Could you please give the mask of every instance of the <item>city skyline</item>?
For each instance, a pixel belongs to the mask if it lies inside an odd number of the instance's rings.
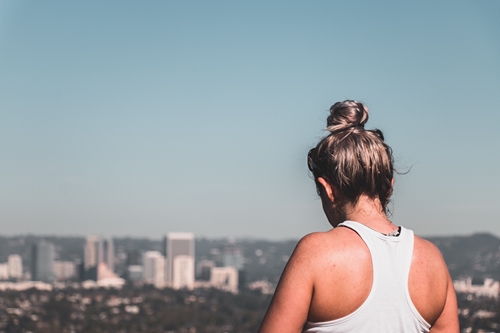
[[[391,219],[423,236],[466,235],[485,231],[500,236],[498,217],[500,152],[498,131],[500,96],[500,3],[460,1],[402,3],[394,1],[386,3],[336,1],[251,3],[161,2],[40,2],[7,0],[0,2],[0,217],[3,222],[2,235],[104,235],[159,238],[166,232],[188,231],[207,238],[235,237],[239,238],[298,239],[308,233],[330,229],[306,166],[306,154],[323,135],[329,107],[338,100],[356,99],[365,103],[371,112],[366,129],[380,128],[394,152],[397,170]]]

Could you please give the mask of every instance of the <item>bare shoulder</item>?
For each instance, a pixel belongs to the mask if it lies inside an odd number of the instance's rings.
[[[448,291],[451,285],[449,274],[446,264],[438,248],[431,242],[416,236],[415,237],[414,248],[409,279],[409,288],[410,296],[416,308],[426,321],[433,325],[440,316],[447,302],[448,295]]]
[[[418,263],[435,271],[433,272],[447,276],[448,272],[446,264],[439,249],[431,242],[420,237],[415,235],[413,258],[413,263]]]
[[[351,229],[343,227],[338,227],[326,232],[317,232],[306,235],[300,240],[294,252],[298,255],[302,254],[310,256],[312,255],[317,256],[330,256],[335,253],[351,252],[352,251],[360,248],[360,245],[364,244],[364,241],[358,236],[356,232]]]
[[[370,263],[371,259],[370,253],[366,245],[356,232],[351,229],[343,227],[338,227],[329,231],[312,233],[305,236],[299,241],[290,260],[289,264],[294,265],[300,265],[303,269],[307,269],[313,280],[322,279],[327,271],[334,275],[334,271],[341,271],[345,269],[351,270],[361,268],[363,263]],[[360,265],[353,266],[351,262],[358,262]]]

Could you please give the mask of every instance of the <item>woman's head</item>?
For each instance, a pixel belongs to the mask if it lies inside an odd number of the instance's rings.
[[[346,205],[355,206],[361,195],[365,195],[371,199],[380,201],[381,207],[385,213],[392,191],[393,176],[394,172],[392,150],[384,141],[383,133],[379,129],[365,130],[364,125],[368,119],[368,109],[362,103],[351,100],[342,101],[335,103],[330,109],[330,114],[327,119],[327,130],[331,133],[324,138],[308,153],[308,165],[313,174],[319,195],[323,195],[324,187],[319,178],[323,179],[330,184],[336,192],[335,205],[336,209],[343,210]]]

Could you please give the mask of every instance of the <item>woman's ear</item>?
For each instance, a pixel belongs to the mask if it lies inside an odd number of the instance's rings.
[[[334,199],[334,195],[332,187],[328,180],[322,177],[318,177],[318,181],[321,185],[323,187],[323,191],[322,192],[326,194],[326,195],[330,200],[333,204]]]

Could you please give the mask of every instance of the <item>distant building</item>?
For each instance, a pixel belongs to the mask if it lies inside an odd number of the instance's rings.
[[[114,272],[114,263],[115,259],[114,248],[114,244],[112,238],[105,238],[100,240],[99,247],[99,263],[104,262],[110,270]]]
[[[9,278],[8,264],[6,263],[0,263],[0,280],[8,280]]]
[[[200,260],[196,265],[196,277],[198,280],[209,281],[211,276],[211,269],[216,266],[214,261],[210,260]]]
[[[53,265],[55,278],[56,280],[61,281],[72,279],[76,277],[77,275],[77,268],[75,263],[70,261],[54,261]]]
[[[194,233],[167,233],[165,245],[166,245],[165,253],[167,254],[166,280],[168,284],[177,289],[183,288],[192,289],[194,288],[194,259],[195,255],[194,246]]]
[[[143,266],[139,265],[129,265],[127,268],[127,278],[132,281],[138,281],[142,279],[143,277]]]
[[[22,261],[21,255],[13,254],[8,256],[8,263],[9,277],[14,279],[18,279],[22,278],[23,274],[23,270]]]
[[[179,255],[174,258],[172,288],[177,289],[186,288],[190,290],[194,288],[194,259],[192,256],[184,255]]]
[[[210,280],[212,287],[222,290],[234,293],[234,294],[238,293],[238,270],[234,267],[212,267],[211,272],[211,276]]]
[[[32,246],[31,271],[31,279],[34,281],[53,282],[55,277],[53,268],[54,254],[54,248],[53,244],[48,242],[41,241]]]
[[[165,259],[160,252],[156,251],[148,251],[143,254],[143,265],[142,276],[144,281],[152,284],[159,285],[163,286],[165,282]]]
[[[84,246],[84,266],[85,270],[88,270],[93,267],[96,267],[98,263],[99,241],[99,237],[94,235],[91,235],[86,237],[86,242]]]
[[[114,250],[113,240],[109,238],[100,239],[100,236],[91,235],[86,237],[86,242],[84,246],[84,261],[85,279],[97,280],[97,266],[101,263],[105,263],[110,270],[114,272],[114,263],[115,259]]]
[[[248,288],[251,290],[261,290],[259,291],[263,294],[272,294],[274,291],[272,284],[266,279],[262,279],[264,280],[260,280],[249,283],[249,284]]]
[[[453,281],[454,288],[457,293],[464,293],[473,294],[477,297],[482,296],[498,298],[500,290],[500,283],[490,278],[484,279],[483,285],[476,285],[472,284],[472,278],[469,277],[464,280],[457,280]]]

